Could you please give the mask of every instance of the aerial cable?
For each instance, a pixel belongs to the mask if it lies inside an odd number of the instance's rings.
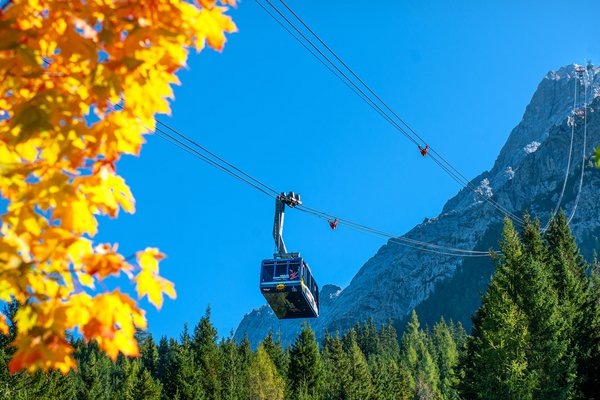
[[[468,189],[470,189],[474,194],[490,204],[497,210],[504,215],[514,221],[516,226],[517,225],[521,226],[525,223],[522,219],[493,200],[482,193],[470,182],[466,185],[462,184],[460,180],[453,171],[450,170],[446,165],[442,163],[433,156],[432,155],[432,160],[448,173],[448,175],[456,181],[459,185],[464,186]]]
[[[444,255],[467,257],[478,256],[476,257],[489,256],[488,252],[468,250],[443,246],[401,237],[363,225],[358,224],[344,219],[339,219],[339,223],[344,225],[353,230],[391,239],[394,242],[418,250],[431,252]],[[255,188],[270,197],[275,198],[276,197],[250,182],[218,164],[201,153],[161,129],[157,127],[158,136],[164,140],[197,157],[208,164],[221,170]],[[326,213],[304,206],[300,206],[295,208],[321,218],[325,218]],[[433,250],[426,247],[433,247],[437,249],[453,251],[454,253],[446,251]],[[300,207],[308,209],[304,210]]]
[[[253,177],[234,165],[217,155],[187,136],[159,120],[155,119],[158,124],[164,127],[185,141],[185,142],[170,134],[159,127],[155,127],[155,132],[158,137],[212,166],[245,183],[272,198],[277,198],[278,192],[261,181]],[[395,243],[421,251],[425,251],[438,254],[463,257],[479,257],[488,256],[489,252],[462,249],[438,245],[398,236],[344,219],[339,219],[340,223],[353,230],[377,236],[384,237]],[[333,217],[333,215],[314,209],[302,205],[303,211],[321,218]],[[123,106],[117,103],[110,108],[124,110]],[[194,146],[213,157],[213,159],[192,146]],[[49,63],[45,58],[44,62]],[[149,127],[145,127],[150,131]],[[334,219],[338,221],[338,217]],[[333,223],[337,226],[337,222]]]
[[[393,242],[418,250],[433,252],[439,254],[457,256],[488,256],[489,252],[471,250],[467,250],[434,244],[403,237],[398,237],[395,235],[347,220],[336,218],[340,224],[344,225],[356,231],[360,231],[387,238],[392,239]],[[274,198],[276,197],[217,163],[163,130],[157,127],[158,136],[164,140],[197,157],[208,164],[221,170],[255,188],[270,197]],[[332,215],[321,211],[304,206],[298,206],[297,209],[322,218],[326,215],[333,217]],[[178,133],[191,143],[196,143],[180,133]],[[431,247],[440,250],[432,250],[426,247]],[[233,166],[228,162],[224,161],[228,165]],[[236,170],[241,171],[239,168],[235,167]],[[242,171],[245,176],[249,175]],[[223,160],[220,156],[218,160]],[[301,209],[306,207],[306,210]]]
[[[268,0],[265,1],[291,26],[322,56],[357,89],[362,93],[361,99],[367,98],[372,108],[376,107],[381,115],[421,149],[421,146],[401,127],[386,113],[381,114],[383,110],[353,82],[309,39],[279,10]],[[513,219],[522,225],[522,219],[518,217],[491,199],[479,193],[469,180],[462,175],[458,170],[450,165],[455,172],[451,172],[448,168],[443,166],[440,161],[435,162],[443,169],[461,186],[465,186],[475,193],[474,194],[481,197],[486,201],[494,205],[494,207],[506,216]],[[415,132],[408,125],[359,78],[357,77],[362,84],[387,108],[403,123],[412,131]],[[280,25],[299,42],[299,38],[293,34],[270,12],[257,0],[256,2]],[[309,28],[301,19],[300,21],[309,29],[309,31],[315,35],[336,58],[340,58]],[[358,76],[342,61],[341,62],[354,76]],[[318,58],[316,54],[309,49],[312,55]],[[434,151],[441,159],[445,160],[443,157]],[[301,44],[307,49],[307,45]],[[320,62],[325,65],[323,61],[319,59]],[[298,19],[296,14],[292,12]],[[327,68],[332,72],[331,68]],[[428,150],[428,145],[425,146]]]
[[[458,256],[488,256],[489,252],[462,249],[434,244],[398,236],[344,219],[339,219],[336,217],[340,224],[344,225],[356,231],[360,231],[388,238],[396,243],[403,244],[413,249],[432,252],[439,254]],[[270,197],[275,198],[277,197],[268,192],[213,160],[203,154],[157,126],[156,128],[157,135],[162,139],[195,156],[210,165],[240,180],[265,194]],[[201,148],[222,162],[249,178],[256,182],[262,182],[246,173],[242,170],[213,153],[185,135],[175,130],[168,125],[158,121],[162,125],[193,145]],[[326,215],[333,218],[333,215],[314,209],[304,206],[299,206],[296,208],[324,219]],[[426,248],[431,247],[443,251],[436,251]],[[273,189],[274,193],[280,193]],[[122,109],[122,106],[118,105],[117,106]],[[463,254],[454,254],[456,253],[465,253]]]
[[[334,63],[303,33],[275,6],[271,2],[270,0],[265,0],[299,35],[316,50],[319,55],[329,62],[330,65],[359,91],[363,97],[372,103],[374,107],[375,107],[383,113],[386,113],[359,87]],[[407,132],[403,128],[396,124],[397,129],[408,139],[416,145],[419,145],[418,141]],[[277,19],[272,13],[268,13],[273,18]],[[259,5],[260,5],[259,0],[255,0]],[[266,10],[264,6],[260,6]]]
[[[353,92],[367,105],[376,112],[390,124],[395,126],[395,123],[392,118],[388,115],[379,107],[363,92],[361,93],[355,84],[345,75],[340,71],[339,73],[328,64],[313,50],[309,47],[293,32],[286,26],[267,8],[259,1],[255,0],[256,3],[278,24],[303,47],[318,61],[343,83],[347,87]],[[310,41],[303,35],[303,36],[310,44]],[[335,69],[335,65],[328,60],[332,64]]]
[[[279,192],[265,184],[264,183],[248,174],[234,165],[228,162],[222,158],[188,137],[179,132],[175,129],[163,122],[158,119],[155,119],[157,123],[164,127],[181,138],[200,149],[214,158],[220,161],[226,165],[262,187],[269,191],[273,192],[277,196],[281,192]]]
[[[157,126],[153,129],[158,137],[201,160],[209,165],[222,171],[272,198],[277,198],[279,192],[265,184],[206,148],[187,136],[159,120],[155,118],[156,122],[178,136],[181,140]],[[353,230],[390,239],[390,241],[416,250],[445,255],[463,257],[489,257],[489,252],[462,249],[434,244],[403,237],[398,237],[392,234],[347,220],[335,218],[333,224],[337,226],[338,222]],[[296,209],[314,215],[320,218],[334,218],[333,215],[303,205]],[[124,106],[118,103],[110,107],[113,111],[124,110]],[[49,63],[45,58],[44,62]],[[328,221],[331,227],[332,222]],[[150,131],[149,127],[145,127]]]
[[[282,0],[279,0],[284,6],[306,29],[329,51],[350,73],[353,76],[389,111],[409,130],[424,144],[427,142],[416,132],[397,114],[388,106],[386,102],[379,97],[353,70],[337,55],[335,51],[328,46],[301,18]],[[265,0],[270,4],[269,0]]]
[[[343,219],[339,219],[339,223],[346,226],[352,230],[364,232],[369,234],[387,238],[394,242],[417,250],[430,252],[444,255],[464,257],[477,257],[488,256],[489,252],[467,250],[423,242],[408,238],[398,237],[395,235],[347,220]],[[158,127],[156,129],[158,137],[199,158],[210,165],[219,169],[251,186],[272,198],[276,197],[217,163],[178,139]],[[324,219],[324,215],[330,215],[318,210],[303,206],[299,206],[295,208]],[[437,250],[433,250],[427,247],[432,247]],[[247,173],[242,174],[249,176]],[[187,141],[193,142],[191,139]],[[180,133],[179,135],[186,136]],[[236,170],[240,171],[237,167]]]
[[[270,1],[266,0],[285,20],[331,64],[336,70],[326,63],[295,34],[261,3],[257,0],[254,1],[276,22],[324,66],[369,106],[388,122],[402,132],[410,140],[416,143],[424,156],[430,148],[427,144],[424,150],[386,113],[371,99],[359,88],[338,68],[304,35],[273,5]],[[455,168],[450,165],[452,171],[433,156],[431,156],[433,160],[457,182],[461,186],[469,188],[473,193],[489,203],[500,212],[506,216],[514,220],[519,225],[523,225],[523,220],[491,199],[478,192],[475,186]],[[414,132],[410,126],[406,123],[357,76],[319,37],[306,25],[301,21],[325,46],[328,50],[334,54],[351,73],[389,110],[409,129]],[[441,159],[445,160],[440,154],[432,150]],[[283,4],[289,9],[285,3]]]
[[[276,22],[291,36],[312,55],[318,61],[334,75],[351,90],[369,106],[377,112],[384,118],[389,118],[381,110],[377,110],[369,101],[366,97],[362,95],[345,79],[327,64],[295,34],[286,26],[261,3],[257,0],[255,0],[258,5]]]
[[[570,143],[568,160],[566,168],[565,177],[563,183],[562,189],[558,200],[556,205],[546,225],[542,230],[543,233],[549,228],[550,222],[556,215],[560,207],[563,198],[567,183],[569,174],[572,157],[572,152],[573,148],[575,127],[576,125],[575,121],[576,116],[573,114],[569,119],[571,126],[571,136]],[[578,77],[575,78],[574,100],[573,109],[573,113],[575,113],[577,108],[577,101],[579,81]]]
[[[570,224],[574,216],[577,209],[582,189],[584,175],[585,169],[585,165],[587,134],[587,107],[588,109],[587,100],[588,77],[586,76],[584,79],[584,135],[583,140],[582,163],[581,172],[579,186],[577,195],[574,204],[573,209],[568,219],[568,224]],[[586,73],[587,76],[587,70]]]
[[[276,198],[277,196],[254,184],[258,183],[276,194],[280,193],[258,180],[216,154],[210,151],[196,141],[171,127],[167,124],[155,118],[157,122],[190,144],[187,144],[180,140],[159,127],[155,127],[155,132],[158,137],[212,166],[245,183],[272,198]],[[482,255],[487,255],[487,252],[460,249],[423,242],[408,238],[401,237],[344,219],[339,221],[344,225],[356,231],[360,231],[392,239],[395,242],[405,244],[412,244],[420,246],[430,247],[457,252],[466,254],[457,254],[437,251],[435,253],[461,256],[473,254]],[[301,210],[322,218],[326,216],[333,218],[333,215],[309,207],[301,206],[308,210]],[[217,162],[191,146],[197,147],[214,158],[218,160]],[[124,110],[123,105],[117,103],[111,108],[114,109]],[[410,247],[419,250],[427,251],[430,249],[408,245]],[[252,182],[239,175],[240,173],[256,183]],[[237,173],[227,167],[233,168]],[[222,165],[218,161],[225,164],[227,166]],[[333,223],[337,226],[337,221]]]
[[[490,254],[487,252],[478,252],[471,254],[467,253],[472,252],[468,250],[450,248],[425,242],[421,242],[398,236],[375,229],[351,222],[347,220],[340,219],[338,223],[345,225],[350,229],[355,231],[369,234],[380,237],[384,237],[404,246],[418,250],[432,252],[440,254],[450,255],[463,257],[476,256],[486,256]],[[297,210],[310,214],[322,219],[326,219],[320,211],[313,212],[314,209],[303,207],[304,209],[297,207]],[[441,251],[435,250],[425,247],[416,247],[421,245],[424,246],[435,247],[443,250],[448,249],[449,251]],[[468,254],[458,254],[450,251],[454,250]]]
[[[206,156],[200,152],[187,145],[178,139],[158,127],[156,127],[157,136],[175,146],[185,151],[208,164],[245,183],[266,195],[272,198],[276,198],[276,196],[241,176],[224,167]]]
[[[202,161],[212,166],[245,183],[266,195],[272,198],[278,197],[260,187],[248,180],[238,175],[212,160],[196,150],[192,148],[160,128],[156,127],[155,133],[156,133],[158,137],[179,148],[198,158]]]
[[[304,22],[302,18],[298,15],[286,4],[284,0],[279,0],[290,13],[315,37],[360,83],[390,112],[411,132],[426,146],[423,150],[419,145],[419,148],[424,156],[427,154],[427,150],[429,150],[435,154],[455,172],[467,182],[471,181],[463,175],[449,162],[439,153],[429,146],[425,140],[379,96],[378,96],[376,92],[355,73],[352,68],[345,63],[337,54],[337,53],[324,42],[317,33],[312,30],[309,25]]]
[[[446,168],[444,168],[445,171],[454,176],[458,175],[464,182],[454,179],[462,186],[467,186],[470,184],[470,180],[461,173],[439,153],[429,146],[423,138],[406,122],[382,99],[372,90],[370,86],[366,83],[339,57],[334,50],[329,47],[302,19],[286,4],[284,0],[279,0],[290,13],[317,39],[364,87],[390,112],[411,132],[425,145],[425,149],[418,145],[420,151],[423,156],[425,156],[429,150],[439,157],[448,167],[454,171],[454,175]],[[266,0],[273,8],[293,26],[285,16],[272,5],[269,0]],[[508,211],[509,216],[516,219],[522,223],[522,219],[513,214]],[[509,211],[498,205],[497,209],[500,210]],[[442,163],[438,162],[436,163],[442,168]],[[476,189],[471,185],[471,188],[475,193]]]
[[[372,233],[389,238],[393,238],[399,241],[410,243],[415,245],[431,247],[456,252],[486,255],[490,252],[474,250],[468,250],[446,246],[420,241],[414,239],[403,237],[364,225],[356,223],[346,219],[338,217],[328,213],[303,205],[300,206],[296,207],[297,210],[311,214],[320,218],[329,220],[333,219],[337,220],[339,224],[347,226],[354,229]]]
[[[444,247],[440,246],[441,250],[426,247],[422,247],[417,244],[410,243],[402,239],[406,239],[405,238],[393,236],[376,231],[368,230],[361,229],[353,225],[345,225],[350,229],[357,232],[364,233],[377,237],[382,237],[388,239],[388,241],[405,247],[420,251],[442,255],[458,257],[489,257],[490,253],[486,252],[469,254],[459,253],[461,252],[443,251]]]
[[[421,146],[416,139],[393,120],[384,110],[359,87],[330,59],[275,6],[269,0],[265,0],[281,17],[340,74],[354,86],[361,94],[359,97],[364,101],[369,102],[372,108],[376,108],[378,112],[382,116],[412,142],[418,146]],[[478,193],[476,188],[472,185],[470,181],[446,160],[443,156],[432,149],[432,153],[436,154],[443,162],[438,161],[437,165],[447,164],[448,166],[444,169],[459,185],[467,188],[491,204],[495,204],[495,208],[508,217],[522,224],[522,219],[518,217],[491,199]],[[358,78],[363,84],[367,90],[373,93],[376,98],[388,109],[421,140],[420,136],[407,124],[363,82]],[[288,29],[283,24],[277,17],[267,10],[265,6],[260,3],[259,0],[255,0],[268,14],[292,36],[298,41],[301,40]],[[318,58],[317,54],[312,51],[303,43],[301,43],[314,56]],[[329,67],[327,68],[342,80],[348,86],[347,82],[345,81]],[[342,64],[355,76],[358,76],[344,64],[342,60]],[[329,49],[335,57],[341,60],[338,56]],[[318,60],[324,65],[323,59]],[[323,41],[315,35],[321,43]],[[306,26],[303,21],[299,20]],[[358,95],[357,91],[353,91]],[[325,45],[326,49],[329,46]]]
[[[180,140],[159,127],[155,127],[155,131],[160,138],[198,158],[210,165],[245,183],[272,198],[276,198],[278,193],[275,191],[275,195],[247,179],[243,177],[245,176],[255,182],[258,182],[273,191],[275,189],[271,189],[258,180],[229,163],[220,157],[216,155],[186,136],[178,132],[171,128],[166,124],[155,119],[158,122],[162,125],[167,127],[172,131],[176,133],[190,143],[201,148],[222,162],[240,172],[243,176],[234,172],[225,166],[207,156],[201,152]],[[119,104],[115,104],[114,107],[123,110],[123,106]],[[150,130],[147,126],[146,129]]]
[[[388,236],[372,232],[362,231],[354,227],[349,227],[349,229],[359,232],[366,233],[376,237],[382,237],[386,238],[390,242],[400,245],[404,247],[411,248],[420,251],[441,255],[457,257],[462,257],[460,258],[469,257],[490,257],[491,253],[481,254],[462,254],[443,251],[425,248],[411,245],[401,241],[399,237],[388,237]]]
[[[195,141],[184,135],[155,117],[156,122],[181,138],[200,149],[204,154],[184,143],[158,127],[155,128],[158,137],[191,154],[212,166],[255,188],[270,197],[275,198],[280,193],[275,190],[217,155]],[[110,108],[115,109],[124,110],[123,105],[116,103]],[[43,62],[49,65],[50,61],[42,57]],[[225,166],[210,158],[210,156],[225,164]],[[145,126],[148,131],[152,131],[149,127]],[[232,171],[231,169],[237,171],[237,173]]]

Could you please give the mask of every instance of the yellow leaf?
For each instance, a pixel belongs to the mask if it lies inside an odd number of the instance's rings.
[[[211,8],[203,8],[200,12],[198,19],[198,28],[200,32],[200,42],[197,48],[201,50],[205,38],[209,45],[209,46],[216,50],[221,51],[226,41],[224,32],[236,32],[237,28],[230,17],[223,14],[227,9],[222,7],[213,7]]]
[[[94,279],[91,275],[87,273],[77,272],[76,274],[79,281],[81,285],[94,289],[95,288]]]
[[[136,255],[138,264],[142,269],[150,271],[154,273],[158,273],[159,269],[158,265],[159,261],[165,258],[164,254],[160,253],[158,249],[154,248],[146,248],[145,250],[137,253]]]
[[[135,281],[137,284],[136,288],[139,298],[143,298],[146,294],[150,303],[154,305],[158,309],[162,308],[163,301],[163,293],[174,299],[176,294],[173,283],[153,273],[147,269],[142,269],[142,271],[136,276]]]
[[[70,201],[62,202],[56,209],[53,214],[54,219],[60,220],[62,227],[76,234],[84,234],[95,235],[97,231],[97,221],[90,209],[90,205],[81,197],[78,196]]]

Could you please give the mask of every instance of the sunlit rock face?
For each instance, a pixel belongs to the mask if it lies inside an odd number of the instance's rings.
[[[574,64],[547,73],[539,85],[519,124],[511,132],[491,170],[485,171],[470,182],[482,195],[474,195],[471,190],[463,189],[446,203],[441,214],[414,227],[404,237],[461,249],[487,250],[497,244],[503,216],[483,196],[520,216],[527,210],[545,225],[562,189],[567,165],[572,130],[569,121],[573,111],[576,72]],[[325,285],[321,292],[321,317],[309,322],[319,338],[326,332],[343,331],[371,317],[378,325],[392,320],[400,327],[407,314],[415,307],[429,324],[443,315],[447,319],[459,320],[468,327],[471,323],[469,317],[478,306],[480,297],[493,271],[490,261],[484,258],[464,258],[419,251],[389,242],[361,267],[348,286],[342,290],[335,285]],[[589,81],[585,159],[583,155],[584,128],[583,119],[576,119],[572,157],[567,184],[561,206],[569,217],[574,207],[579,187],[582,164],[585,168],[580,198],[571,225],[586,258],[590,259],[594,250],[600,250],[600,169],[592,167],[594,149],[600,144],[600,98],[594,98],[594,87],[600,89],[600,69],[588,65],[587,74]],[[279,332],[284,343],[291,343],[301,327],[302,321],[279,321],[266,305],[245,315],[234,336],[240,341],[246,334],[254,346],[270,332]]]

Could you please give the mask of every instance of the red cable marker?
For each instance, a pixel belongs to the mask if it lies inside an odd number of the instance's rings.
[[[337,228],[338,220],[337,218],[333,221],[332,222],[329,218],[328,221],[329,225],[332,230],[335,230]]]
[[[429,149],[427,144],[425,147],[426,148],[422,148],[419,144],[418,146],[419,150],[422,156],[426,156]]]

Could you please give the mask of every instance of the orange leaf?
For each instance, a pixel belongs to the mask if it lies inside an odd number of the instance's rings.
[[[21,370],[26,369],[30,372],[34,372],[39,369],[46,371],[53,369],[57,369],[66,375],[71,369],[76,367],[76,363],[72,356],[73,348],[66,339],[60,337],[51,331],[47,330],[41,334],[33,337],[25,336],[18,336],[13,345],[18,348],[13,357],[9,363],[9,371],[13,374]]]
[[[9,329],[8,325],[7,324],[6,318],[4,314],[0,313],[0,332],[5,335],[8,335]]]
[[[117,276],[122,272],[130,272],[131,267],[127,262],[126,264],[124,257],[116,252],[116,246],[104,245],[95,247],[96,253],[87,255],[82,261],[86,273],[90,275],[96,275],[101,279],[113,275]]]

